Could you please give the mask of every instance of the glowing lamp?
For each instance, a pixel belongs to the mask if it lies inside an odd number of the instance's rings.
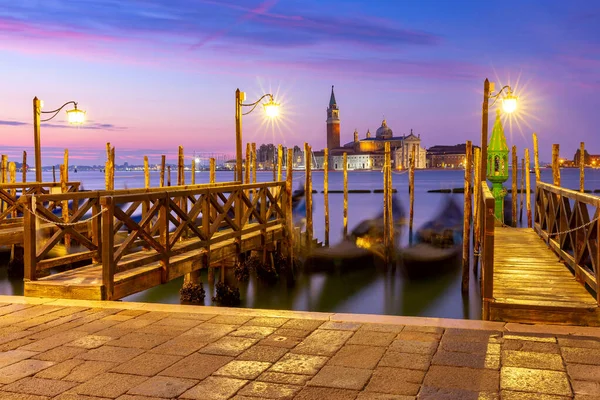
[[[263,105],[266,115],[270,118],[274,118],[278,116],[279,112],[280,104],[276,103],[272,100]]]
[[[74,109],[65,111],[67,112],[67,117],[69,124],[80,125],[84,123],[85,121],[85,111],[79,110],[76,105],[75,105]]]
[[[196,157],[195,159],[195,163],[198,164],[200,164],[200,160],[201,161],[199,157]]]
[[[511,113],[515,111],[517,107],[517,97],[513,96],[511,92],[510,92],[502,99],[503,110],[507,113]]]

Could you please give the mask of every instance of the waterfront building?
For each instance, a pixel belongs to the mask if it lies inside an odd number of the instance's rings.
[[[466,157],[466,143],[451,146],[447,145],[439,145],[433,146],[427,150],[427,168],[464,168],[464,165]],[[479,146],[473,146],[474,148]]]
[[[409,164],[409,158],[413,149],[415,150],[415,168],[426,168],[426,151],[421,145],[420,135],[414,135],[411,128],[410,135],[394,136],[393,131],[388,125],[386,119],[382,121],[381,125],[375,132],[374,138],[368,128],[364,138],[360,139],[358,130],[354,129],[353,140],[341,146],[340,110],[335,97],[333,85],[327,110],[326,131],[327,147],[329,151],[329,168],[335,170],[343,170],[343,153],[347,153],[347,169],[352,170],[360,170],[381,169],[383,165],[385,144],[389,142],[392,153],[392,164],[394,168],[399,169],[407,168]],[[324,158],[324,151],[314,151],[313,168],[319,169],[323,168]]]

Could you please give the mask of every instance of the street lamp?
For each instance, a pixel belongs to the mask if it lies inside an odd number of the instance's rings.
[[[504,85],[497,94],[493,94],[495,84],[487,79],[484,82],[484,92],[482,112],[482,122],[481,145],[481,160],[482,160],[480,168],[481,172],[481,182],[486,182],[486,169],[488,137],[488,123],[489,99],[494,99],[493,106],[503,92],[506,91],[506,93],[502,99],[503,110],[507,113],[511,113],[515,111],[517,107],[517,97],[513,95],[513,91],[509,85]]]
[[[235,181],[242,181],[242,115],[250,114],[264,98],[269,97],[269,101],[262,105],[268,118],[274,118],[278,116],[280,105],[274,102],[273,95],[271,94],[266,94],[261,97],[254,103],[244,104],[246,97],[245,92],[241,92],[238,87],[235,93],[236,93],[236,162]],[[242,107],[253,107],[247,112],[242,114]]]
[[[71,110],[67,110],[67,119],[69,124],[80,125],[84,123],[85,119],[85,112],[77,108],[77,102],[71,101],[64,104],[58,109],[50,111],[41,111],[41,101],[36,97],[34,97],[33,102],[34,126],[34,137],[36,180],[38,182],[42,182],[41,148],[40,141],[40,123],[52,120],[66,106],[71,104],[75,107]],[[42,114],[53,114],[50,117],[42,120],[41,117]]]

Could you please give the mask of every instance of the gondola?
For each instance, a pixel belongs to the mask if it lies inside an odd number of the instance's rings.
[[[449,197],[437,215],[421,227],[414,236],[414,245],[402,250],[400,256],[402,260],[401,267],[407,278],[416,280],[433,277],[452,272],[459,266],[462,247],[463,211],[453,198]]]

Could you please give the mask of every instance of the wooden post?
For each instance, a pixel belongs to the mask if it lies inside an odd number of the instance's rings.
[[[347,166],[348,168],[347,161],[347,154],[345,151],[342,158],[343,168],[343,239],[347,238],[348,234],[348,181]]]
[[[560,172],[559,151],[559,145],[557,144],[553,144],[552,149],[552,160],[553,180],[553,184],[556,186],[560,186]]]
[[[111,149],[111,159],[110,163],[111,169],[110,177],[111,181],[111,190],[115,191],[114,179],[115,181],[115,149],[114,145]]]
[[[474,163],[473,167],[474,171],[474,197],[473,195],[474,200],[473,231],[474,232],[473,239],[473,246],[474,256],[479,257],[481,232],[480,215],[480,209],[482,201],[480,196],[482,196],[480,175],[481,171],[480,164],[481,160],[480,153],[480,148],[476,147],[474,149]],[[473,270],[476,270],[476,261],[473,264]]]
[[[161,160],[160,175],[159,180],[160,178],[159,185],[161,188],[164,187],[165,183],[165,173],[166,161],[166,157],[165,155],[161,155]]]
[[[538,140],[537,135],[534,131],[533,135],[533,142],[534,160],[534,164],[536,180],[536,183],[541,181],[540,170],[539,161],[539,157]],[[527,173],[531,173],[528,170]]]
[[[0,183],[6,183],[7,181],[8,156],[7,155],[3,155],[1,156],[0,173]]]
[[[292,210],[292,195],[293,173],[293,149],[289,148],[287,150],[287,162],[285,196],[287,204],[284,205],[286,212],[287,238],[287,256],[288,268],[293,268],[293,248],[294,232]]]
[[[522,158],[521,163],[521,175],[520,196],[520,205],[519,218],[519,222],[522,222],[522,218],[524,205],[525,181],[525,173],[529,174],[529,171],[525,169],[525,158]]]
[[[518,191],[517,187],[518,171],[518,161],[517,150],[516,145],[513,145],[512,150],[512,187],[511,191],[512,209],[512,226],[515,227],[517,226],[517,209]]]
[[[250,173],[251,153],[251,143],[247,143],[246,149],[245,168],[245,183],[248,184],[250,183]]]
[[[395,261],[396,257],[395,252],[394,222],[392,202],[393,202],[393,192],[392,169],[392,154],[389,150],[388,155],[387,165],[388,163],[386,183],[387,189],[388,216],[387,220],[388,226],[387,231],[388,229],[389,247],[388,255],[389,257],[388,262],[392,262],[394,266],[396,265]]]
[[[56,172],[54,164],[52,167],[53,182],[55,183],[56,181]]]
[[[532,220],[530,191],[530,173],[526,173],[526,199],[527,219],[528,227],[531,228],[532,226]],[[526,170],[529,171],[530,169],[530,159],[529,150],[527,147],[525,150],[525,162]]]
[[[585,146],[584,142],[580,142],[580,155],[579,160],[580,180],[580,192],[584,193],[584,177],[585,157],[584,158],[585,151]]]
[[[191,184],[194,185],[196,184],[195,180],[196,166],[196,160],[194,156],[191,163]]]
[[[282,171],[283,147],[280,143],[278,146],[277,152],[277,181],[281,181],[282,177]]]
[[[312,210],[312,155],[311,148],[308,143],[304,143],[305,155],[305,185],[306,207],[306,248],[308,249],[312,248],[313,229]]]
[[[185,185],[184,168],[184,151],[183,146],[179,146],[178,149],[178,160],[177,181],[177,185],[181,186]]]
[[[209,215],[212,214],[212,221],[216,216],[216,210],[209,202],[208,206],[209,214],[203,214],[203,227],[208,225],[209,229],[211,223]],[[214,184],[216,180],[215,167],[215,159],[210,157],[209,164],[209,183]],[[211,266],[209,261],[208,266],[208,280],[210,284],[214,283],[214,267]],[[206,223],[204,222],[206,217]]]
[[[324,243],[325,247],[329,247],[329,233],[330,225],[329,212],[328,189],[328,148],[324,148],[324,162],[323,166],[324,172],[324,208],[325,228],[325,232]]]
[[[33,213],[35,200],[33,196],[27,196],[26,199],[25,210],[23,214],[24,220],[24,281],[35,281],[37,278],[37,263],[36,259],[37,253],[36,222],[36,217]]]
[[[252,183],[256,183],[257,179],[256,170],[257,165],[256,150],[256,143],[251,143],[251,158],[252,178]],[[256,189],[253,189],[252,191],[253,199],[256,195]]]
[[[111,153],[110,142],[106,142],[106,152],[105,173],[105,188],[107,191],[111,191],[110,180],[110,165]]]
[[[65,182],[69,182],[69,153],[68,149],[65,149],[64,152],[64,166]]]
[[[12,185],[16,183],[16,165],[14,162],[10,162],[8,166],[9,176],[9,181]],[[16,196],[16,188],[12,189],[11,190],[11,194],[12,196]],[[17,217],[17,210],[12,211],[12,217],[15,218]],[[25,191],[25,188],[23,188],[23,191]]]
[[[390,262],[390,256],[391,242],[389,226],[390,205],[389,200],[389,191],[390,191],[388,178],[387,173],[388,175],[390,152],[390,143],[386,142],[384,145],[383,180],[383,223],[384,227],[383,231],[384,235],[383,239],[384,245],[384,252],[386,264]]]
[[[472,142],[467,140],[466,145],[465,172],[464,189],[464,212],[463,235],[463,256],[462,285],[461,289],[463,294],[468,294],[469,289],[470,255],[470,230],[472,206],[471,191],[472,152]]]
[[[102,214],[102,281],[105,291],[103,298],[107,300],[112,300],[114,291],[114,275],[116,271],[116,267],[113,254],[114,252],[114,205],[112,197],[107,196],[101,198],[101,204],[104,212]]]
[[[22,168],[22,182],[25,183],[27,182],[27,152],[25,151],[23,151]]]
[[[171,167],[169,164],[167,167],[167,186],[171,187]]]
[[[209,183],[215,183],[216,181],[216,165],[215,158],[210,158],[209,161]]]
[[[150,188],[150,178],[149,163],[148,156],[144,156],[144,187],[147,188],[145,189]]]
[[[414,215],[414,177],[415,155],[415,148],[413,147],[412,149],[409,167],[410,168],[409,175],[409,191],[410,195],[409,202],[409,240],[413,241],[412,240],[413,221]]]

